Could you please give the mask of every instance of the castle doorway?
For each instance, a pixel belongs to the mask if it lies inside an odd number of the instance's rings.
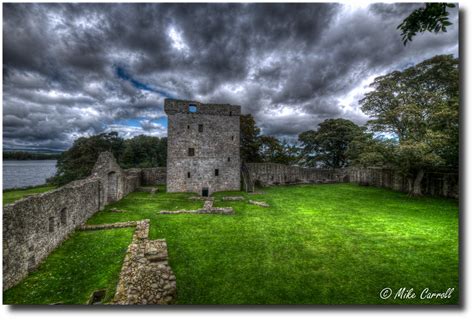
[[[207,188],[202,188],[202,197],[208,197],[209,195],[209,189]]]

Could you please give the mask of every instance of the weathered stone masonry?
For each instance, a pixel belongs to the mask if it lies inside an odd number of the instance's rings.
[[[246,169],[246,175],[243,171],[244,186],[247,186],[247,191],[252,191],[256,183],[264,186],[293,184],[302,183],[318,183],[349,182],[372,186],[389,188],[395,190],[408,193],[409,187],[408,179],[395,171],[395,170],[383,168],[358,168],[354,167],[334,170],[327,169],[307,168],[271,163],[249,163],[245,165]],[[431,170],[427,169],[421,184],[423,194],[428,195],[440,196],[454,198],[458,198],[459,194],[458,179],[458,174],[457,170],[452,170],[436,168]]]
[[[120,199],[137,188],[141,182],[141,170],[137,169],[122,170],[113,157],[111,153],[107,152],[100,155],[90,176],[86,179],[75,181],[52,191],[27,197],[10,204],[4,206],[3,211],[3,289],[6,290],[19,282],[27,275],[29,271],[37,267],[43,259],[65,239],[76,227],[81,225],[96,212],[103,209],[105,205]]]
[[[125,305],[134,304],[168,304],[173,303],[176,298],[176,278],[169,264],[168,259],[167,244],[164,239],[148,240],[150,220],[146,219],[141,221],[132,221],[95,225],[84,225],[79,227],[80,230],[89,231],[117,228],[135,227],[132,243],[128,247],[124,260],[114,298],[112,303]]]
[[[240,157],[239,153],[240,141],[240,107],[226,104],[204,104],[194,101],[165,99],[165,111],[168,116],[167,188],[167,192],[194,192],[205,196],[221,190],[240,190]]]
[[[141,173],[142,185],[146,186],[149,185],[153,185],[153,186],[161,184],[166,184],[166,167],[156,167],[152,168],[144,168],[140,169]]]

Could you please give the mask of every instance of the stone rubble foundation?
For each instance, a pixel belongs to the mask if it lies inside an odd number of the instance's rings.
[[[88,225],[82,225],[77,228],[77,230],[84,231],[95,230],[110,229],[117,228],[136,227],[137,225],[137,221],[129,221],[125,222],[122,222],[106,224]]]
[[[246,199],[242,196],[225,196],[221,198],[223,199],[221,200],[226,201],[243,201]]]
[[[249,200],[248,203],[262,207],[269,207],[271,206],[267,203],[263,201],[259,201]]]
[[[125,305],[135,304],[139,305],[150,304],[170,304],[174,302],[176,298],[176,278],[168,262],[168,258],[167,245],[164,239],[148,240],[149,226],[149,219],[136,222],[136,230],[134,234],[132,243],[129,246],[125,257],[115,295],[113,301],[114,304]]]
[[[199,200],[200,200],[204,199],[205,201],[203,207],[203,208],[195,210],[184,210],[186,209],[170,211],[164,210],[163,210],[158,213],[163,214],[222,214],[227,215],[234,214],[234,209],[230,207],[213,207],[213,204],[214,198],[210,197],[209,198],[205,197],[192,197],[189,199],[194,198],[191,200],[198,200],[197,198],[201,198]]]
[[[82,231],[132,227],[136,227],[132,241],[127,250],[122,267],[119,280],[113,300],[112,304],[124,305],[137,304],[135,305],[152,304],[172,304],[176,299],[176,278],[168,262],[167,242],[163,239],[153,240],[148,239],[150,222],[147,218],[146,220],[121,222],[108,224],[90,225],[82,225],[78,229]]]

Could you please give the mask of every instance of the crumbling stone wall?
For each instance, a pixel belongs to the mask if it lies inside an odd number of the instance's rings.
[[[215,191],[234,190],[240,190],[240,107],[226,104],[205,104],[195,101],[165,99],[165,111],[168,116],[168,141],[167,164],[167,192],[194,192],[204,196],[206,189],[209,196]]]
[[[89,178],[72,182],[60,188],[44,193],[30,196],[4,206],[3,211],[3,289],[6,290],[19,282],[32,270],[78,226],[82,224],[96,212],[102,209],[107,204],[120,199],[140,185],[141,171],[133,170],[122,171],[109,151],[100,155]]]
[[[142,185],[146,186],[148,185],[153,186],[159,184],[166,184],[166,174],[167,168],[165,167],[155,167],[153,168],[145,168],[141,169],[141,173]]]
[[[274,163],[246,163],[246,167],[248,171],[248,175],[251,181],[247,184],[252,185],[259,184],[263,186],[292,184],[305,183],[320,183],[337,182],[342,181],[343,172],[339,170],[320,169],[312,168],[306,168]]]
[[[243,181],[247,191],[253,191],[254,184],[259,184],[263,186],[305,183],[351,182],[369,186],[384,187],[403,192],[409,192],[409,186],[408,179],[393,169],[382,168],[378,167],[368,168],[358,168],[354,167],[334,170],[328,169],[307,168],[271,163],[245,163],[246,170],[242,172]],[[421,184],[423,194],[428,195],[440,196],[454,198],[458,198],[459,194],[458,179],[458,174],[457,170],[437,168],[427,169]]]
[[[346,171],[346,173],[349,177],[350,182],[379,187],[384,187],[403,192],[409,192],[409,183],[407,177],[404,176],[392,169],[382,168],[351,168]],[[453,169],[433,168],[426,171],[421,184],[422,193],[425,195],[430,195],[454,198],[459,198],[459,182],[458,171]]]

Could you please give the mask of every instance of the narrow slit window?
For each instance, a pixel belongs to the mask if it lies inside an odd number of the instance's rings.
[[[215,169],[215,176],[219,176],[219,169]]]
[[[194,156],[195,155],[195,151],[194,148],[188,148],[188,156]]]
[[[198,130],[199,132],[203,132],[203,124],[199,124],[198,126]]]
[[[230,157],[229,158],[228,156],[227,161],[230,162]]]
[[[67,223],[67,215],[66,208],[63,208],[60,213],[60,219],[61,225],[66,225]]]
[[[191,126],[187,125],[187,129],[190,129],[190,127]]]
[[[231,136],[231,140],[233,141],[234,140],[234,136]]]
[[[54,217],[49,217],[49,231],[50,233],[54,232],[54,226],[55,224]]]
[[[229,114],[229,116],[232,116],[232,111],[230,111]]]
[[[191,178],[191,173],[189,172],[187,172],[187,178]]]

